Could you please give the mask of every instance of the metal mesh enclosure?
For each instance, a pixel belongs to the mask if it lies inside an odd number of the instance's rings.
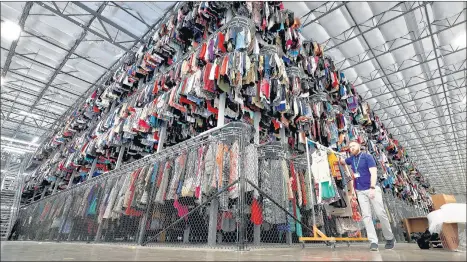
[[[19,231],[19,240],[109,242],[127,244],[154,245],[162,243],[166,245],[198,244],[208,244],[212,246],[218,242],[232,245],[241,244],[240,232],[244,232],[242,223],[245,189],[238,182],[242,176],[243,156],[243,145],[250,140],[251,135],[250,126],[239,123],[231,123],[220,129],[214,129],[199,136],[166,149],[159,153],[125,165],[118,169],[92,179],[84,183],[21,208],[20,215],[23,219]]]
[[[157,153],[126,165],[51,196],[23,207],[20,211],[21,222],[18,232],[20,240],[105,242],[132,245],[224,248],[241,250],[265,247],[288,247],[302,244],[301,238],[315,235],[314,228],[331,238],[362,238],[366,236],[363,224],[356,214],[360,207],[354,206],[344,178],[334,180],[337,198],[317,200],[316,176],[310,171],[306,152],[292,152],[284,142],[270,142],[259,146],[251,142],[252,136],[251,127],[245,124],[233,122],[221,128],[217,128]],[[423,215],[427,212],[426,207],[414,209],[388,191],[383,194],[385,205],[397,241],[403,241],[404,235],[401,225],[401,218]],[[383,240],[377,216],[373,215],[375,227],[381,240]],[[332,241],[324,239],[310,245],[337,245]],[[354,240],[350,239],[343,244],[350,245]]]

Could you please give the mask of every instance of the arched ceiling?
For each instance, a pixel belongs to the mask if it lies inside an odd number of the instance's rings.
[[[36,137],[41,141],[55,129],[69,110],[85,97],[90,90],[104,80],[125,54],[135,49],[140,41],[146,38],[173,6],[174,2],[1,2],[1,20],[21,25],[22,31],[19,40],[11,41],[2,36],[1,43],[2,90],[1,95],[1,121],[2,135],[31,142]]]

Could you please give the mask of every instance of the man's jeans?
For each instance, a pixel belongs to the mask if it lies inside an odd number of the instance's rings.
[[[381,188],[377,186],[374,192],[374,198],[372,199],[369,198],[369,194],[370,190],[357,191],[358,202],[359,202],[362,214],[363,221],[366,229],[368,238],[370,243],[374,243],[378,244],[378,238],[374,226],[372,217],[371,206],[373,206],[375,212],[381,224],[384,238],[387,240],[391,240],[395,238],[394,237],[384,206],[383,202]]]

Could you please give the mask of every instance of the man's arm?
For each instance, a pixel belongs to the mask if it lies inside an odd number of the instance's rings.
[[[344,158],[340,157],[339,160],[340,164],[345,165],[346,165],[346,162]]]
[[[346,158],[340,157],[339,160],[340,164],[345,165],[350,165],[350,158]]]
[[[371,182],[370,186],[374,188],[376,186],[377,178],[377,170],[376,163],[372,155],[368,154],[366,154],[368,167],[371,175],[370,184]]]
[[[353,179],[350,179],[348,183],[348,190],[351,196],[356,196],[354,187],[354,183]]]
[[[377,178],[377,168],[375,167],[370,167],[369,169],[371,176],[371,187],[375,187],[376,186]]]

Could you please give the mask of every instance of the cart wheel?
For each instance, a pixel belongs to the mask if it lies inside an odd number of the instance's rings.
[[[332,249],[336,249],[336,243],[333,243],[332,248]]]
[[[350,247],[350,242],[347,242],[347,246]]]
[[[303,241],[302,243],[302,249],[306,248],[305,247],[305,243]]]
[[[325,242],[326,246],[331,246],[331,243],[328,241]]]

